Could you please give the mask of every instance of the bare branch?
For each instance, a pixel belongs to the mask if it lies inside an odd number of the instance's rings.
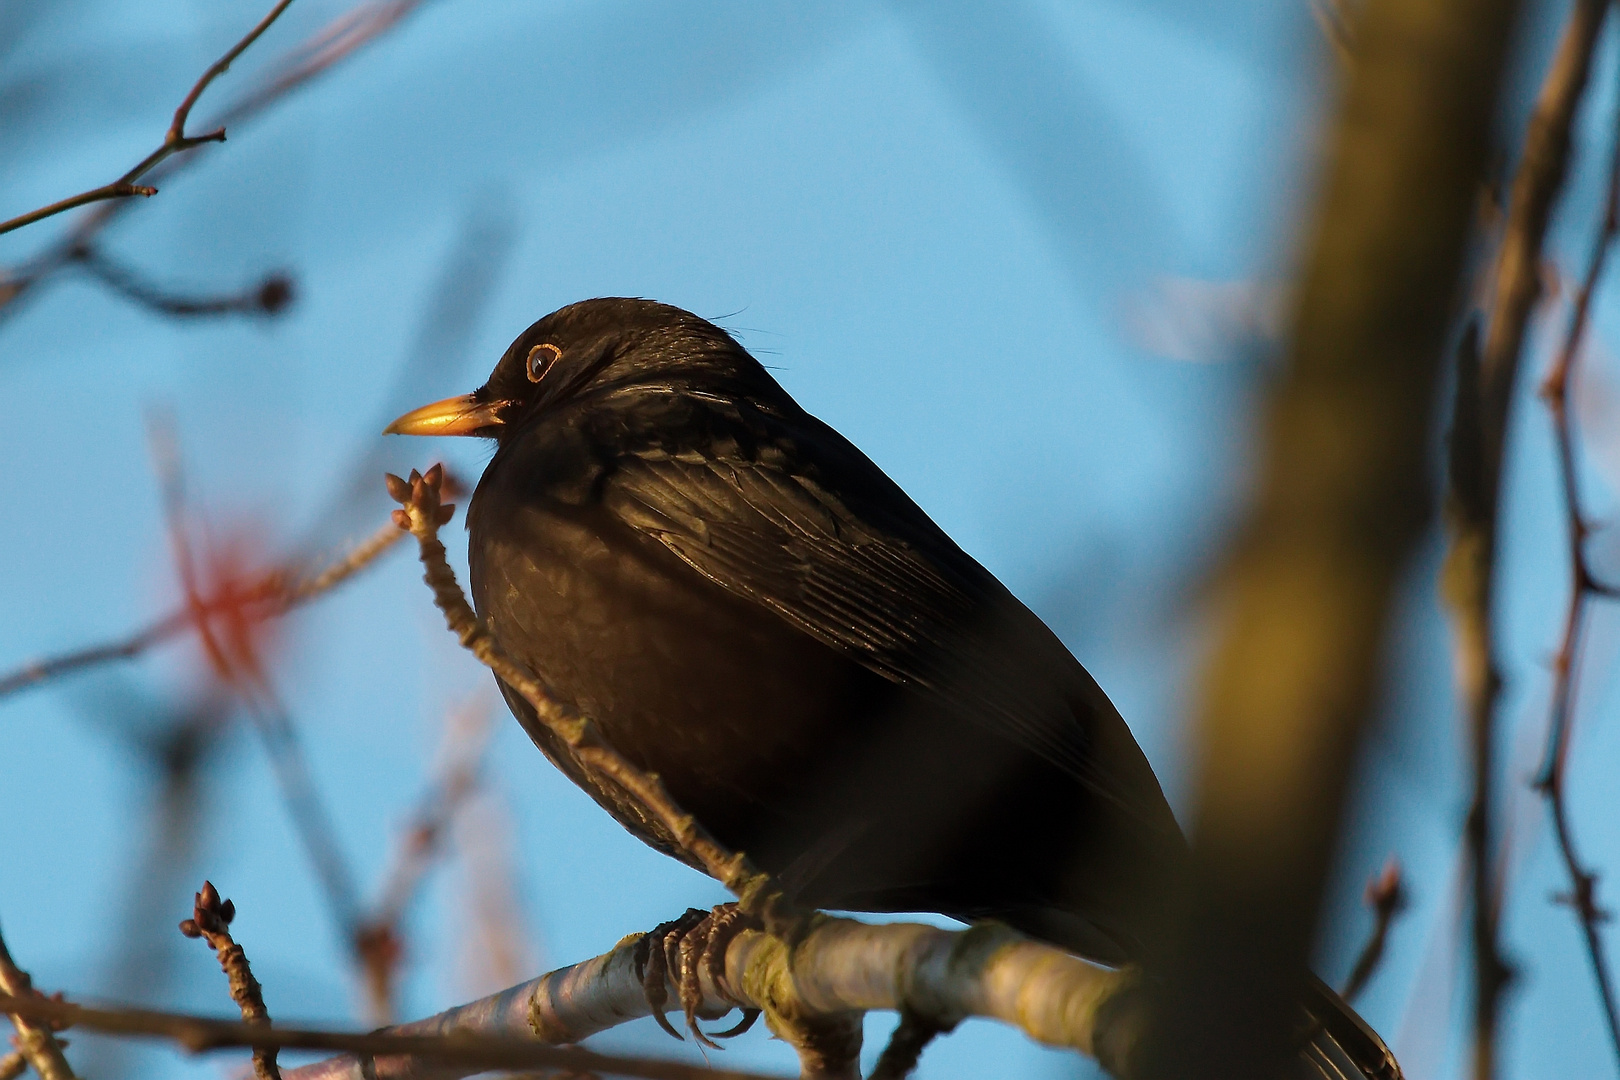
[[[369,1012],[376,1023],[393,1022],[393,988],[395,969],[402,953],[399,924],[434,861],[444,851],[446,834],[459,810],[476,788],[490,726],[487,703],[477,702],[453,711],[449,719],[443,765],[406,823],[376,903],[353,930],[352,946],[365,975]]]
[[[125,638],[30,663],[0,678],[0,698],[55,678],[108,662],[131,659],[194,628],[197,619],[211,620],[232,609],[242,609],[258,620],[277,617],[332,590],[368,566],[403,537],[400,529],[387,523],[347,553],[313,571],[308,565],[279,567],[239,587],[233,585],[201,602],[196,608],[182,607]]]
[[[289,95],[404,20],[423,0],[372,0],[334,20],[289,52],[270,68],[272,73],[215,117],[214,127],[237,126]],[[87,245],[132,203],[128,198],[106,199],[85,214],[66,236],[21,265],[0,272],[0,315],[9,309],[12,303],[72,263],[74,252]],[[194,161],[200,155],[190,153],[163,161],[152,168],[151,180],[162,180]]]
[[[262,83],[225,110],[215,122],[219,125],[238,124],[331,68],[400,23],[421,5],[422,0],[370,0],[335,19],[282,57]]]
[[[232,63],[249,47],[276,21],[289,5],[292,0],[279,0],[265,17],[217,61],[206,70],[177,109],[165,138],[166,144],[178,144],[186,142],[185,128],[190,112],[202,94],[213,80],[227,71]],[[216,136],[222,142],[226,132],[222,124],[215,132],[202,136],[201,140],[211,140]]]
[[[1157,1005],[1142,1074],[1180,1079],[1275,1074],[1298,1049],[1290,1023],[1307,988],[1307,963],[1360,741],[1378,704],[1394,600],[1429,516],[1428,431],[1519,0],[1368,0],[1357,14],[1355,53],[1326,150],[1321,185],[1301,262],[1285,365],[1266,403],[1253,504],[1208,594],[1217,632],[1199,680],[1192,858],[1180,898],[1185,909],[1157,955],[1168,978],[1152,983]]]
[[[579,1049],[554,1047],[515,1037],[340,1032],[320,1029],[285,1028],[136,1008],[93,1008],[56,1000],[18,997],[0,994],[0,1010],[59,1028],[78,1027],[110,1034],[167,1039],[194,1053],[238,1047],[329,1050],[359,1055],[356,1063],[383,1055],[411,1055],[422,1060],[452,1066],[446,1074],[465,1075],[495,1069],[559,1068],[577,1072],[595,1072],[657,1080],[781,1080],[785,1078],[731,1070],[706,1068],[652,1059],[601,1054]]]
[[[352,941],[358,932],[361,907],[352,869],[342,851],[332,819],[316,785],[293,720],[267,682],[262,680],[243,689],[251,718],[270,759],[284,803],[328,903],[328,907],[340,934]]]
[[[733,1005],[732,994],[765,1012],[772,1026],[824,1017],[854,1016],[873,1009],[893,1009],[944,1031],[971,1015],[1011,1024],[1036,1041],[1093,1055],[1114,1073],[1142,1035],[1140,996],[1133,972],[1104,969],[996,924],[955,932],[916,924],[875,925],[818,915],[804,937],[792,947],[765,932],[745,930],[730,942],[725,954],[725,993],[702,973],[704,1015],[720,1015]],[[387,1029],[389,1033],[459,1037],[525,1035],[551,1044],[574,1043],[651,1012],[635,961],[639,938],[632,936],[607,953],[433,1017]],[[378,1056],[370,1065],[375,1080],[450,1080],[467,1074],[419,1058]],[[362,1080],[361,1063],[354,1057],[338,1057],[286,1072],[284,1080]]]
[[[1572,121],[1589,76],[1595,44],[1610,4],[1607,0],[1576,0],[1556,53],[1540,89],[1512,187],[1504,235],[1495,266],[1489,327],[1477,355],[1470,335],[1459,358],[1458,393],[1453,422],[1450,510],[1454,536],[1446,571],[1447,591],[1456,616],[1458,665],[1471,728],[1473,795],[1465,829],[1472,871],[1472,936],[1474,967],[1474,1076],[1488,1080],[1496,1075],[1496,1034],[1501,993],[1512,976],[1499,942],[1500,899],[1494,887],[1495,715],[1501,681],[1496,660],[1492,618],[1501,478],[1510,411],[1526,331],[1542,286],[1543,245],[1552,207],[1562,187],[1570,154]]]
[[[6,1054],[0,1058],[0,1080],[16,1080],[28,1069],[28,1059],[19,1049]]]
[[[1571,880],[1571,890],[1565,898],[1579,922],[1615,1054],[1620,1055],[1620,1012],[1599,926],[1606,916],[1597,899],[1598,874],[1584,865],[1573,840],[1565,792],[1568,755],[1576,698],[1576,673],[1589,604],[1594,597],[1615,597],[1614,587],[1596,581],[1586,551],[1591,528],[1584,514],[1577,469],[1574,420],[1568,405],[1568,389],[1575,375],[1590,314],[1592,300],[1620,226],[1620,130],[1615,131],[1604,214],[1575,303],[1564,341],[1540,389],[1552,418],[1558,454],[1561,489],[1565,508],[1571,583],[1561,642],[1554,663],[1554,681],[1544,755],[1534,785],[1547,799],[1560,854]]]
[[[228,928],[235,915],[235,905],[229,900],[223,900],[210,882],[205,881],[203,889],[195,895],[193,917],[180,923],[180,932],[189,938],[203,938],[214,950],[228,979],[230,996],[237,1003],[244,1021],[257,1025],[270,1025],[270,1018],[263,999],[262,988],[253,974],[244,951],[234,940]],[[275,1049],[259,1047],[253,1051],[254,1072],[258,1080],[281,1080]]]
[[[208,85],[228,68],[237,57],[257,40],[290,4],[292,0],[279,0],[255,27],[203,73],[179,107],[161,145],[117,180],[0,223],[0,235],[77,207],[100,201],[127,198],[134,195],[149,196],[157,193],[157,188],[134,183],[172,155],[209,142],[223,142],[226,136],[225,128],[221,126],[200,136],[188,136],[184,129],[191,110]]]
[[[294,299],[295,289],[291,277],[283,272],[270,273],[258,283],[238,292],[207,296],[189,296],[168,292],[143,281],[134,271],[113,261],[97,249],[87,246],[73,253],[72,260],[90,276],[135,303],[163,315],[181,318],[208,317],[231,314],[274,316],[283,313]]]
[[[52,1032],[59,1027],[50,1018],[30,1014],[28,1007],[37,1003],[55,1004],[35,990],[27,973],[18,968],[0,936],[0,989],[6,996],[7,1004],[0,1005],[0,1011],[9,1014],[16,1028],[18,1051],[42,1080],[77,1080],[63,1052],[62,1045]]]
[[[1369,881],[1364,894],[1365,901],[1374,914],[1374,927],[1340,993],[1346,1001],[1353,1001],[1365,987],[1383,956],[1389,932],[1395,918],[1405,909],[1407,901],[1399,862],[1392,856],[1379,873]]]
[[[1562,187],[1569,159],[1573,118],[1587,83],[1596,44],[1610,0],[1576,0],[1550,67],[1538,93],[1509,200],[1508,220],[1497,260],[1492,288],[1491,320],[1482,350],[1483,433],[1486,439],[1486,484],[1493,490],[1497,487],[1511,399],[1526,329],[1542,288],[1543,243],[1552,207]]]
[[[134,658],[153,646],[183,633],[190,625],[190,613],[182,610],[170,614],[126,638],[31,662],[16,670],[0,677],[0,698],[51,679],[109,662]]]

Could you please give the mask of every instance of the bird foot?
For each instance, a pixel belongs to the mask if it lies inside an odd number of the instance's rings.
[[[635,959],[647,1001],[651,1005],[654,1018],[667,1033],[678,1040],[685,1041],[665,1017],[669,981],[675,982],[688,1029],[699,1044],[716,1049],[722,1049],[713,1039],[734,1037],[745,1032],[758,1020],[760,1010],[743,1005],[733,993],[725,976],[725,953],[732,939],[744,930],[760,928],[759,920],[742,912],[735,903],[725,903],[707,912],[693,908],[674,920],[660,924],[640,940]],[[696,1023],[704,998],[701,979],[706,973],[724,1000],[742,1009],[742,1019],[735,1027],[724,1031],[706,1035]]]

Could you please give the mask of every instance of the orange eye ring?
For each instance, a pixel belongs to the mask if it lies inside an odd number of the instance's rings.
[[[551,365],[562,357],[562,349],[550,343],[543,343],[535,346],[529,351],[526,369],[528,378],[532,382],[538,383]]]

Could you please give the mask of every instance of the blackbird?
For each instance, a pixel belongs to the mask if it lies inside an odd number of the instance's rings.
[[[1098,962],[1120,964],[1148,953],[1187,847],[1151,768],[1110,699],[1053,633],[846,438],[802,409],[726,330],[679,308],[641,299],[605,298],[574,303],[536,321],[511,344],[482,388],[405,414],[388,432],[492,438],[496,449],[467,510],[472,595],[477,611],[509,655],[598,724],[607,740],[639,767],[658,774],[675,799],[726,846],[746,852],[803,906],[869,912],[932,911],[966,921],[993,918]],[[1325,1076],[1399,1076],[1384,1044],[1338,997],[1314,980],[1303,1005],[1314,1021],[1305,1057]],[[666,830],[615,787],[597,783],[514,690],[500,686],[512,711],[545,756],[639,839],[676,858],[687,858]]]

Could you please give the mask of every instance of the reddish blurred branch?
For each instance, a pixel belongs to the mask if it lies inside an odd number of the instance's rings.
[[[160,146],[116,180],[0,223],[0,235],[66,211],[95,202],[125,198],[136,195],[149,196],[158,193],[155,187],[135,184],[170,156],[210,142],[224,142],[227,133],[222,125],[201,135],[187,136],[185,129],[192,108],[212,81],[225,72],[236,58],[259,38],[290,4],[292,0],[279,0],[260,22],[202,74],[176,111]]]
[[[203,889],[195,895],[193,917],[181,922],[179,928],[184,936],[202,939],[215,950],[222,969],[228,978],[229,992],[241,1011],[243,1020],[250,1024],[269,1026],[270,1017],[263,999],[262,988],[252,973],[246,954],[229,932],[229,924],[234,920],[235,908],[231,900],[222,900],[212,883],[205,881]],[[256,1080],[280,1080],[275,1048],[257,1047],[252,1054]]]
[[[1566,899],[1579,921],[1612,1044],[1620,1056],[1620,1018],[1599,924],[1608,917],[1597,902],[1598,875],[1582,863],[1571,831],[1565,785],[1576,697],[1576,672],[1590,600],[1598,596],[1613,598],[1620,594],[1613,586],[1598,581],[1591,570],[1586,546],[1592,529],[1583,511],[1576,458],[1576,436],[1568,398],[1589,320],[1592,300],[1620,226],[1620,133],[1617,129],[1613,141],[1604,216],[1575,303],[1567,333],[1541,389],[1554,426],[1565,512],[1571,582],[1562,638],[1554,663],[1554,681],[1544,756],[1535,784],[1547,799],[1559,850],[1572,882]]]
[[[318,598],[367,567],[403,536],[396,526],[387,523],[344,555],[324,565],[296,564],[276,568],[254,576],[229,579],[199,602],[182,607],[124,638],[29,663],[0,677],[0,698],[48,680],[116,660],[134,659],[149,649],[193,630],[199,620],[212,621],[237,611],[256,621],[280,616],[298,606]]]

